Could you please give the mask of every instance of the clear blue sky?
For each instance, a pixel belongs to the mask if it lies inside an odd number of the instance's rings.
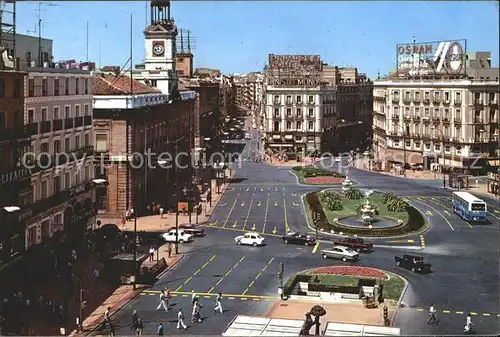
[[[179,27],[191,30],[196,39],[195,66],[217,68],[226,73],[260,71],[267,62],[268,54],[320,54],[323,60],[329,64],[354,66],[371,77],[375,77],[379,68],[382,74],[395,68],[396,44],[413,41],[413,36],[419,41],[467,39],[467,51],[491,51],[493,64],[498,66],[499,50],[499,8],[497,2],[461,1],[457,2],[427,1],[346,2],[336,1],[243,1],[200,1],[172,1],[172,15]],[[146,24],[146,1],[76,2],[53,2],[43,1],[41,6],[42,36],[54,40],[54,54],[56,60],[70,59],[85,60],[86,50],[86,22],[89,21],[89,59],[97,63],[101,54],[101,65],[123,65],[129,57],[130,13],[133,13],[133,45],[134,63],[139,63],[144,55],[143,30]],[[18,33],[31,33],[37,24],[38,2],[18,3]],[[101,53],[99,53],[99,41],[101,41]]]

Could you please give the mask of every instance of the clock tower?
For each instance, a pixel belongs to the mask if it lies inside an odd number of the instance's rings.
[[[151,0],[151,24],[147,26],[144,32],[145,36],[145,46],[146,52],[145,63],[145,67],[141,77],[144,82],[149,85],[157,88],[165,94],[171,94],[172,89],[176,86],[177,81],[176,70],[176,37],[178,33],[177,28],[173,19],[170,15],[170,0]]]

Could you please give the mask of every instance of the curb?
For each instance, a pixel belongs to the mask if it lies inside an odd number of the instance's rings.
[[[327,188],[332,188],[330,189],[337,188],[342,188],[342,184],[341,183],[333,184],[313,184],[301,183],[298,176],[294,173],[292,169],[291,168],[288,172],[295,177],[297,185],[302,186],[312,187]],[[359,184],[357,181],[353,181],[357,183],[356,184],[355,186],[359,186]]]
[[[405,278],[400,275],[395,273],[397,275],[402,278],[405,282],[405,286],[398,301],[397,305],[396,310],[392,319],[391,326],[391,327],[394,326],[394,323],[396,319],[397,314],[399,311],[400,310],[400,306],[409,286],[409,282]]]
[[[125,301],[121,304],[117,306],[116,310],[114,310],[110,316],[112,318],[116,314],[123,309],[123,307],[129,303],[131,301],[142,293],[148,287],[144,286],[141,290],[129,297],[127,296]],[[103,322],[101,320],[101,322],[97,324],[94,328],[81,334],[78,333],[77,330],[73,330],[69,335],[70,336],[74,336],[83,335],[88,336],[94,332],[101,326]],[[158,275],[157,274],[156,280],[157,280],[167,272],[175,266],[184,258],[184,254],[181,254],[181,256],[175,263],[171,265]]]
[[[234,172],[230,178],[229,177],[230,181],[229,182],[222,191],[221,190],[220,196],[216,203],[215,203],[211,209],[211,213],[208,217],[205,222],[210,222],[210,220],[214,214],[217,208],[222,197],[227,190],[231,184],[231,180],[232,180],[236,174],[236,172]]]

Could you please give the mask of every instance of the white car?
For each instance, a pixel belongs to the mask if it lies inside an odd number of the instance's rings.
[[[182,230],[179,230],[178,235],[178,239],[179,243],[189,242],[193,241],[193,235],[186,232]],[[163,239],[167,242],[176,242],[176,231],[175,229],[161,235]]]
[[[264,243],[265,238],[261,236],[257,233],[246,233],[246,234],[239,236],[238,235],[235,239],[236,244],[241,245],[250,245],[254,246],[254,247],[263,245]]]
[[[323,259],[333,258],[336,259],[340,259],[345,262],[350,261],[358,261],[359,259],[359,253],[350,248],[336,245],[331,248],[325,249],[321,251],[321,255]]]
[[[336,157],[334,161],[336,163],[341,163],[342,161],[342,157]]]
[[[370,155],[369,151],[364,151],[366,152],[363,152],[364,157],[365,156],[369,156]]]

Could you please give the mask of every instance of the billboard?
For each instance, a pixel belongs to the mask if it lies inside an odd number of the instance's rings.
[[[466,71],[466,40],[448,40],[450,41],[427,42],[417,42],[397,44],[397,73],[406,73],[411,76],[442,75],[464,75]]]
[[[269,57],[268,78],[267,83],[275,87],[317,87],[321,81],[321,73],[322,67],[321,60],[319,55],[278,55],[270,54]]]
[[[286,70],[286,69],[300,72],[301,71],[308,72],[306,71],[315,72],[321,71],[321,62],[320,55],[279,55],[269,54],[269,68],[274,69]]]

